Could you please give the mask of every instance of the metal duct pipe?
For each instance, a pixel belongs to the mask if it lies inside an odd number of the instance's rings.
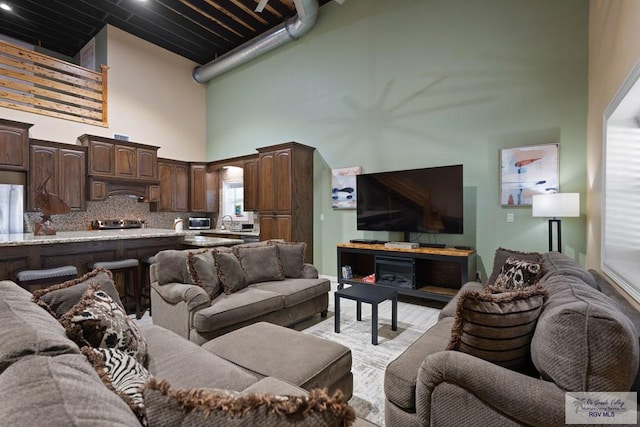
[[[195,68],[193,72],[193,79],[199,83],[205,83],[282,45],[296,40],[308,32],[315,24],[319,7],[317,0],[293,0],[298,14],[277,26],[204,65]]]

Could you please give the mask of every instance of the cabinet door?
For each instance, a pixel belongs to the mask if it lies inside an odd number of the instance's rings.
[[[84,151],[79,151],[71,149],[60,149],[59,154],[59,195],[68,205],[73,210],[86,210],[86,205],[85,193],[86,161]]]
[[[275,166],[275,153],[273,152],[260,153],[258,169],[259,173],[258,193],[260,211],[266,213],[271,213],[275,211],[275,184],[274,180]]]
[[[94,175],[113,176],[115,173],[115,148],[114,144],[98,141],[89,141],[89,174]]]
[[[206,165],[192,165],[190,167],[190,181],[189,185],[190,193],[190,210],[196,212],[205,212],[206,210],[205,202],[206,192]]]
[[[244,199],[244,211],[255,211],[259,210],[258,187],[258,159],[251,159],[253,160],[248,160],[243,163],[243,177]]]
[[[46,185],[46,190],[51,193],[58,194],[59,184],[59,167],[58,162],[59,150],[54,147],[30,145],[30,161],[28,210],[38,210],[35,204],[35,190],[48,178],[50,178]]]
[[[137,148],[137,161],[138,159],[137,172],[138,172],[137,177],[143,179],[157,179],[158,175],[157,168],[157,154],[156,150],[150,150],[141,148]]]
[[[220,184],[219,181],[219,174],[218,170],[213,172],[206,172],[205,195],[205,212],[219,212],[219,188]]]
[[[189,210],[189,166],[186,164],[176,164],[174,171],[174,190],[173,194],[174,202],[174,210],[176,211],[185,212]]]
[[[26,170],[28,167],[28,131],[19,129],[13,129],[9,126],[5,126],[0,123],[0,169],[13,170]]]
[[[173,198],[174,184],[173,173],[174,169],[173,164],[170,163],[158,162],[158,173],[160,181],[160,197],[158,210],[163,211],[171,211],[173,206]]]
[[[117,177],[132,178],[137,178],[137,149],[134,147],[119,145],[115,145],[115,174]]]
[[[288,242],[292,241],[291,226],[292,222],[290,215],[261,215],[260,220],[260,240],[279,239],[283,239]]]

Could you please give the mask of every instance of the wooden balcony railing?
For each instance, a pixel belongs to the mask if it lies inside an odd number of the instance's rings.
[[[107,66],[101,65],[101,73],[8,43],[0,41],[0,107],[4,107],[33,113],[105,127],[108,127],[107,114]]]

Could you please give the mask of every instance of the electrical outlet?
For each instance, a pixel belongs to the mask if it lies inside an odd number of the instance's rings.
[[[514,214],[512,213],[507,213],[506,220],[509,223],[513,223],[514,221]]]

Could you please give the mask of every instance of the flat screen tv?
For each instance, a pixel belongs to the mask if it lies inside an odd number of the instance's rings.
[[[463,165],[446,166],[356,175],[357,211],[357,230],[392,231],[423,233],[463,234]]]

